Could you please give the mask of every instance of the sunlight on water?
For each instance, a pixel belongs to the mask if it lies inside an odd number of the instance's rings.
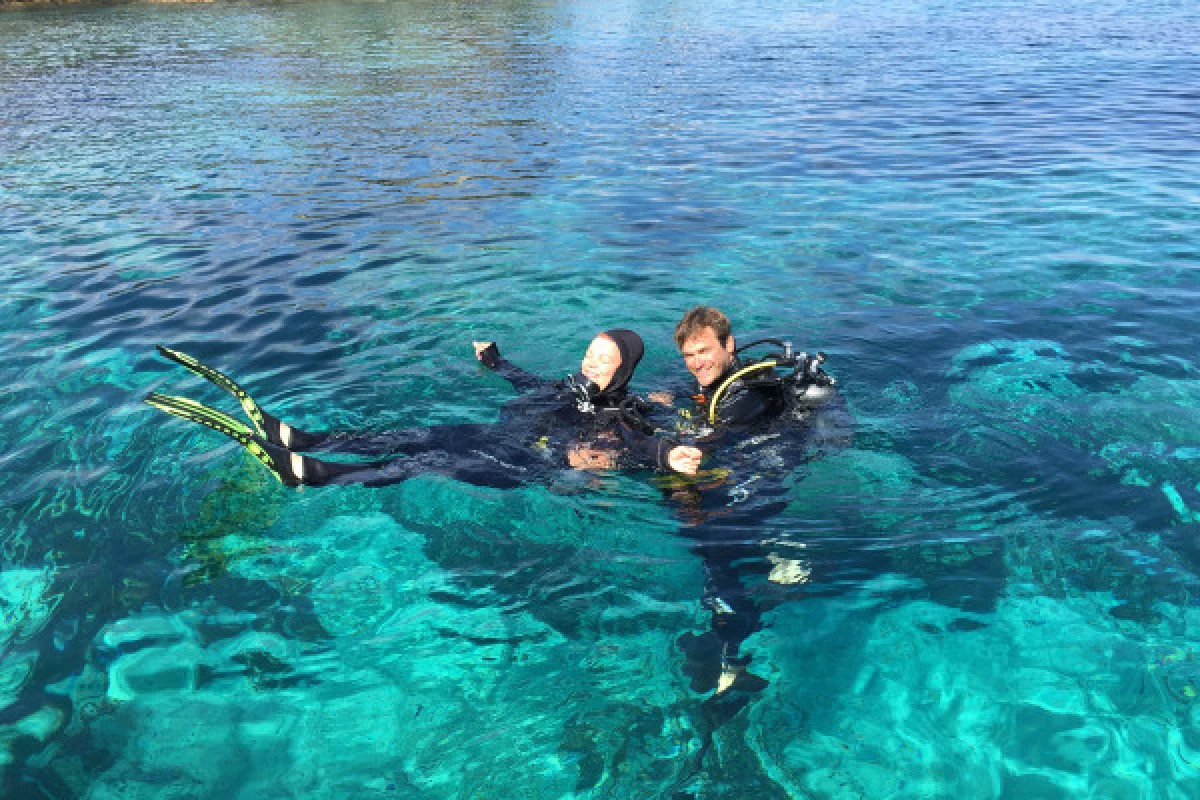
[[[963,798],[1189,797],[1200,793],[1200,656],[1196,653],[1200,512],[1200,370],[1196,365],[1199,13],[1186,3],[907,0],[889,4],[513,2],[485,4],[398,2],[48,7],[0,13],[0,353],[0,795],[24,798],[372,797]],[[240,415],[231,397],[155,354],[154,344],[173,345],[231,373],[268,409],[302,428],[365,430],[495,421],[512,388],[476,365],[469,342],[495,338],[512,361],[547,378],[570,373],[597,329],[635,327],[648,342],[636,389],[685,386],[670,334],[682,311],[704,301],[728,311],[742,340],[776,334],[827,353],[854,422],[801,452],[768,442],[724,454],[703,490],[649,475],[557,472],[517,490],[485,489],[431,474],[384,488],[285,489],[254,460],[210,430],[158,414],[140,401],[148,391],[182,394]],[[763,618],[741,647],[762,685],[716,697],[702,679],[713,585],[734,575]]]

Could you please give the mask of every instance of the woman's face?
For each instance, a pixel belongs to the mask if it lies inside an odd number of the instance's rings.
[[[621,363],[620,351],[615,342],[602,334],[593,339],[589,346],[582,361],[581,371],[584,376],[598,386],[601,391],[606,390],[611,383],[615,374]]]

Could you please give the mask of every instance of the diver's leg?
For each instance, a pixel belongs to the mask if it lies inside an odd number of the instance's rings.
[[[331,462],[299,454],[262,438],[246,425],[224,413],[185,398],[152,393],[146,399],[147,403],[165,412],[200,424],[222,433],[242,445],[283,483],[290,486],[306,485],[313,486],[356,484],[377,487],[398,483],[420,474],[439,474],[475,485],[494,488],[514,488],[524,485],[531,475],[529,459],[518,451],[498,455],[479,450],[454,453],[443,450],[426,451],[413,457],[361,463]]]
[[[703,558],[704,588],[702,603],[710,612],[710,630],[703,635],[685,634],[678,642],[689,659],[685,670],[692,679],[693,689],[699,691],[716,690],[718,695],[732,689],[744,691],[759,691],[766,686],[765,680],[746,671],[751,658],[741,654],[740,649],[744,640],[762,628],[762,612],[745,585],[740,565],[759,558],[758,548],[745,543],[726,544],[719,541],[706,541],[693,546],[692,551]]]
[[[383,461],[368,463],[343,463],[323,461],[293,452],[275,443],[267,441],[244,424],[222,412],[186,398],[153,393],[144,398],[147,403],[165,412],[208,427],[221,433],[240,444],[271,471],[281,482],[288,486],[362,483],[368,485],[383,485],[399,482],[423,470],[418,462]]]
[[[159,353],[228,392],[238,401],[260,437],[273,444],[290,449],[303,450],[313,449],[329,435],[310,433],[290,426],[263,410],[236,381],[220,371],[182,352],[158,345],[157,349]]]
[[[703,604],[710,612],[710,631],[700,635],[685,633],[677,640],[686,657],[684,672],[691,678],[693,691],[714,690],[719,695],[731,690],[758,692],[767,685],[764,679],[747,671],[751,657],[740,652],[743,641],[762,627],[762,611],[755,596],[757,577],[766,578],[772,567],[762,540],[767,522],[787,506],[774,497],[770,484],[757,487],[758,494],[748,506],[738,501],[728,490],[720,489],[694,493],[688,497],[691,507],[680,511],[691,523],[679,531],[693,541],[690,551],[701,558],[704,572]]]
[[[287,472],[297,485],[321,486],[358,484],[370,487],[381,487],[396,484],[417,476],[435,474],[478,486],[502,489],[518,488],[526,483],[524,470],[479,453],[454,453],[438,450],[419,453],[414,456],[360,463],[332,462],[292,452],[268,443],[263,443],[264,448],[276,462],[287,462]]]
[[[395,484],[420,475],[439,475],[477,486],[501,489],[519,488],[526,483],[521,474],[493,461],[479,458],[473,454],[452,453],[444,451],[428,451],[413,456],[362,464],[335,463],[293,454],[293,463],[300,458],[303,483],[310,485],[343,484],[360,484],[370,487],[381,487]]]
[[[731,561],[739,556],[723,556],[717,553],[710,553],[705,556],[704,568],[705,584],[703,603],[712,613],[712,629],[725,645],[726,658],[737,657],[742,642],[753,633],[761,629],[761,612],[744,585],[742,577]]]
[[[289,453],[276,445],[269,443],[244,424],[228,415],[187,398],[152,393],[144,399],[148,404],[165,412],[216,430],[237,442],[262,463],[283,483],[291,487],[299,484],[290,467]]]
[[[354,455],[374,456],[398,454],[413,454],[430,450],[445,449],[452,450],[456,440],[474,438],[468,429],[481,426],[439,426],[382,432],[315,432],[303,430],[290,425],[262,409],[252,397],[232,378],[184,353],[160,345],[156,348],[161,354],[230,393],[240,404],[261,438],[272,444],[294,451],[316,451]]]
[[[488,438],[496,426],[463,424],[459,425],[442,425],[420,428],[411,428],[379,432],[349,432],[311,433],[289,428],[294,441],[303,442],[304,446],[294,445],[289,449],[368,456],[391,455],[415,455],[420,453],[441,450],[449,452],[467,451]]]

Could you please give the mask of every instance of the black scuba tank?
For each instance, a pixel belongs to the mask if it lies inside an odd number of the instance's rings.
[[[802,410],[812,409],[824,404],[834,395],[836,381],[822,370],[820,365],[826,360],[825,353],[819,351],[813,356],[809,356],[805,353],[800,353],[796,358],[796,366],[792,382],[794,408]]]

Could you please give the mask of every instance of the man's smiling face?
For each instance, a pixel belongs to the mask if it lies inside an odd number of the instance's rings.
[[[732,334],[723,345],[712,328],[704,327],[696,334],[685,340],[680,350],[688,370],[705,389],[710,388],[734,362],[736,345]]]

